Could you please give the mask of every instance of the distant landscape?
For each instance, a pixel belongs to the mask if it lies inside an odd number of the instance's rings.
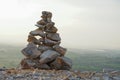
[[[66,54],[66,56],[72,59],[73,61],[73,70],[78,70],[82,71],[86,70],[91,71],[99,71],[103,69],[103,68],[107,68],[112,69],[120,70],[120,50],[108,49],[71,49],[69,48]],[[21,49],[25,47],[26,46],[20,47],[22,46],[17,46],[5,45],[1,44],[3,45],[0,45],[0,65],[1,69],[3,67],[10,68],[14,68],[18,67],[20,62],[23,57],[24,59],[24,57],[21,52]]]

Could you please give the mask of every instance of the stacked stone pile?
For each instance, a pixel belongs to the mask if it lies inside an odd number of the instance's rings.
[[[39,27],[37,29],[30,32],[28,38],[28,43],[27,47],[25,47],[21,52],[27,57],[25,58],[21,61],[21,68],[24,69],[36,68],[41,69],[51,69],[62,70],[60,69],[65,70],[70,70],[72,66],[72,62],[70,58],[64,57],[65,53],[66,53],[67,49],[60,46],[61,40],[59,33],[57,33],[58,29],[53,25],[55,25],[54,21],[53,23],[51,19],[52,17],[52,13],[47,11],[43,11],[42,14],[41,18],[42,18],[41,20],[37,22],[35,26]]]

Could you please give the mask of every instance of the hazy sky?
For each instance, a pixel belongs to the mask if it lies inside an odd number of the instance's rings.
[[[62,46],[76,48],[119,48],[120,50],[120,0],[0,0],[0,43],[5,43],[15,45],[13,44],[19,45],[23,45],[23,46],[27,44],[26,40],[29,32],[37,28],[37,27],[33,25],[39,20],[42,18],[40,18],[41,14],[41,11],[45,10],[50,11],[54,14],[53,15],[52,21],[56,23],[55,25],[59,30],[60,35],[62,39]]]

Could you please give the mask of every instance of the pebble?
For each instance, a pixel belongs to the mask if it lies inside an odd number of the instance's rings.
[[[101,72],[94,73],[96,74],[91,77],[86,77],[86,74],[84,73],[92,73],[92,71],[85,71],[83,72],[77,71],[77,75],[76,73],[76,69],[75,71],[59,70],[38,70],[34,72],[33,70],[21,70],[21,72],[14,74],[16,73],[6,73],[6,71],[0,71],[0,80],[120,80],[120,72],[110,74],[112,73],[110,72],[107,73]],[[76,76],[80,75],[79,76],[79,77]],[[82,79],[81,77],[82,74]],[[100,73],[100,77],[99,75]],[[84,75],[84,79],[83,77]]]

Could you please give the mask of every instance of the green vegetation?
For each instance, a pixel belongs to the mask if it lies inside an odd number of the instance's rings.
[[[20,52],[22,48],[17,46],[0,46],[0,67],[4,67],[2,66],[9,68],[17,67],[19,64],[20,60],[24,57],[21,53],[22,52]]]
[[[66,55],[73,60],[73,69],[78,70],[86,70],[99,71],[103,69],[104,68],[108,68],[120,70],[120,54],[119,54],[118,58],[116,54],[116,57],[112,57],[104,56],[104,54],[98,55],[100,54],[95,53],[97,54],[79,54],[71,52],[70,52]]]
[[[103,69],[104,68],[110,68],[120,70],[120,50],[110,50],[98,51],[83,49],[85,50],[79,49],[80,50],[72,49],[74,50],[70,49],[68,49],[72,51],[68,51],[66,55],[66,56],[72,59],[73,61],[73,69],[78,70],[86,70],[99,71]],[[10,46],[6,45],[5,47],[5,45],[1,45],[0,48],[0,67],[3,67],[4,66],[8,68],[13,68],[14,66],[14,68],[18,66],[22,58],[24,58],[24,57],[21,52],[21,50],[23,47],[14,46]]]

